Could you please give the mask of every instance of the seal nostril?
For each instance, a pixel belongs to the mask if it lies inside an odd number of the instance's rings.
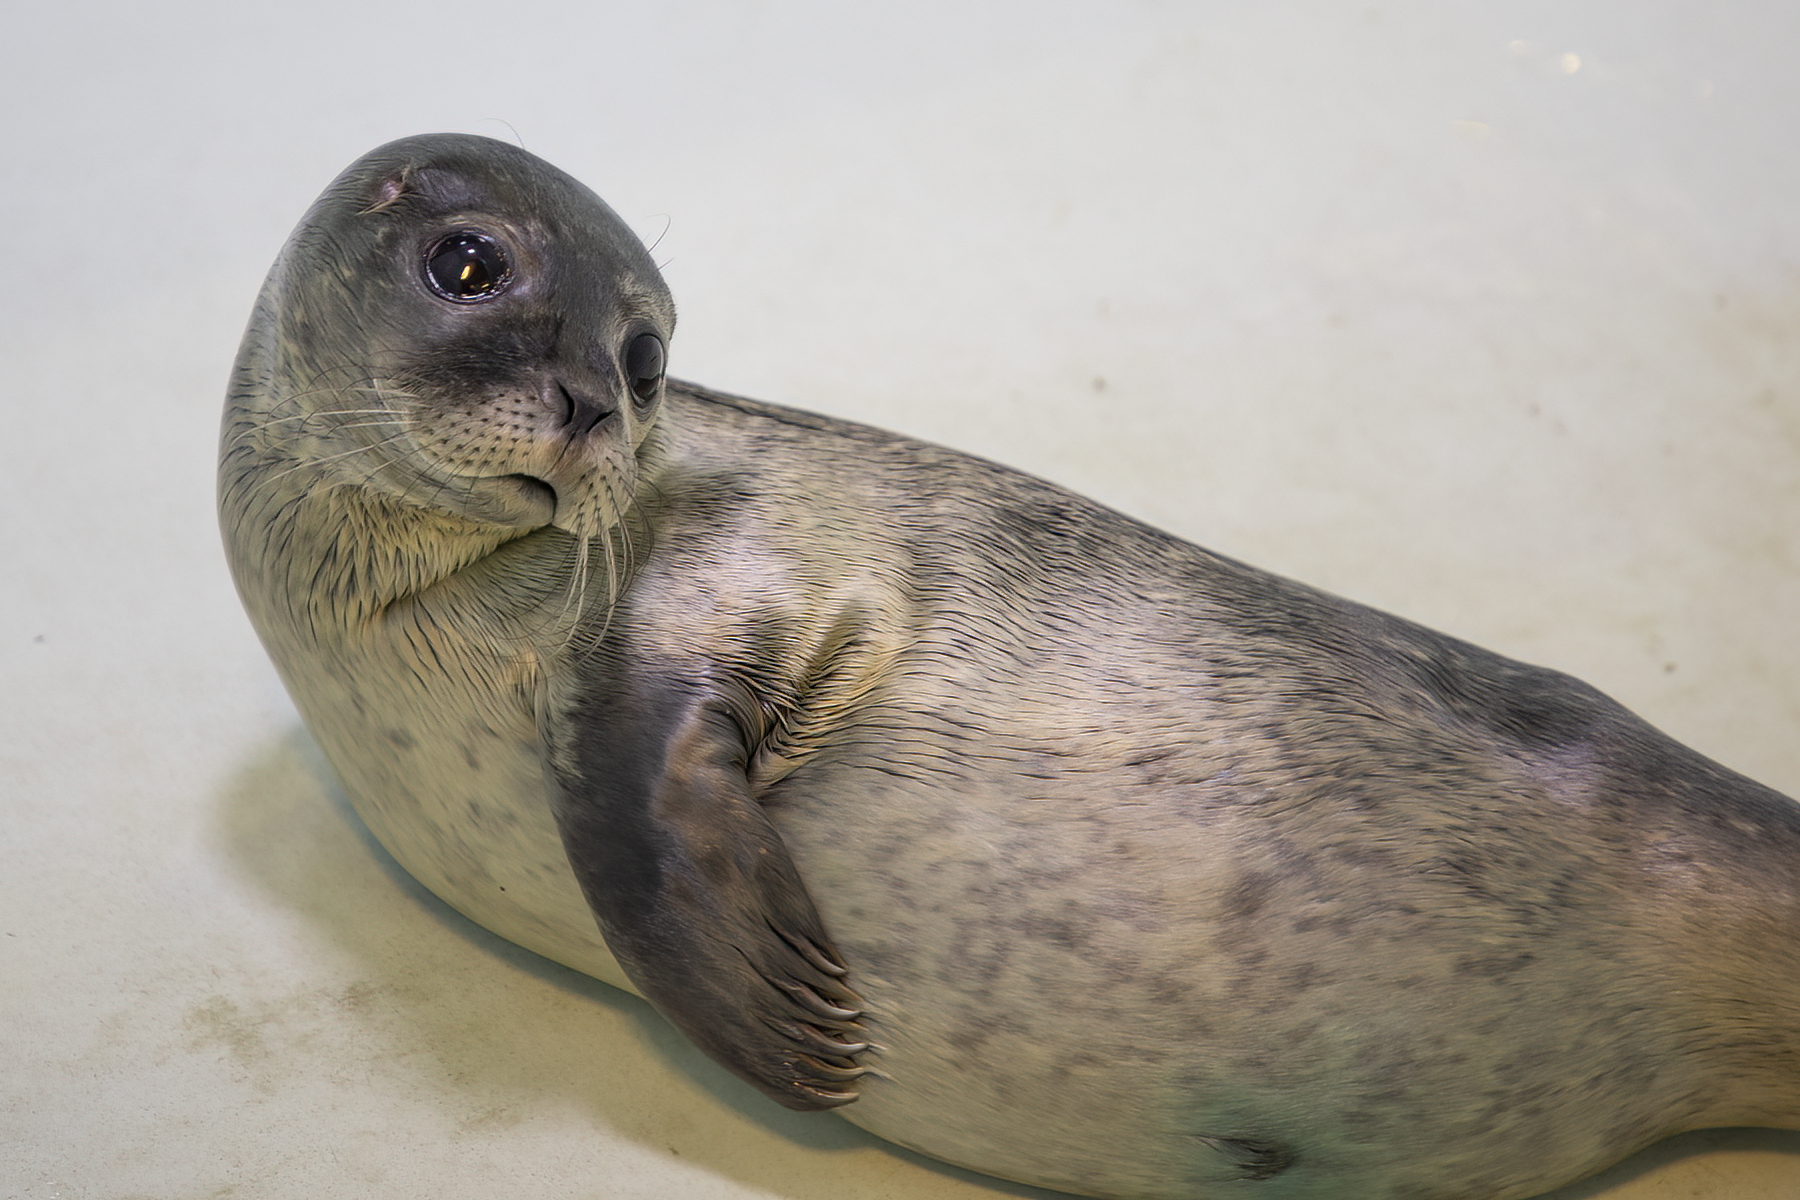
[[[618,410],[605,407],[572,392],[562,382],[556,381],[555,388],[561,402],[561,422],[576,437],[584,436]]]

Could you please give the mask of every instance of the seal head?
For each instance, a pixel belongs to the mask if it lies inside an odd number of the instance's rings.
[[[273,272],[263,303],[269,316],[271,372],[300,371],[299,386],[275,392],[292,410],[267,413],[286,439],[302,429],[297,459],[329,466],[335,479],[495,525],[526,529],[552,524],[581,538],[596,538],[616,524],[636,485],[636,454],[662,397],[665,347],[676,321],[672,300],[644,247],[611,210],[582,184],[520,150],[483,139],[442,136],[405,139],[379,149],[346,171],[317,201]]]

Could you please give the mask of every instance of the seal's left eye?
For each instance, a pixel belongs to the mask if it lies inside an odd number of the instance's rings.
[[[505,290],[511,279],[511,266],[506,252],[496,240],[482,233],[465,230],[441,238],[425,253],[424,276],[431,289],[444,298],[459,303],[474,303],[494,298]]]
[[[657,335],[646,332],[638,334],[627,346],[624,357],[624,368],[632,390],[640,405],[646,405],[655,398],[664,373],[665,356],[663,342]]]

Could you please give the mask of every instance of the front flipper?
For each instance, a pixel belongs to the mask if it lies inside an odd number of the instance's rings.
[[[803,1110],[836,1107],[856,1100],[855,1079],[863,1073],[851,1057],[866,1048],[857,1025],[858,1005],[787,848],[748,787],[746,735],[724,705],[697,686],[642,680],[601,686],[549,723],[558,784],[556,818],[571,865],[613,953],[646,999],[712,1057],[787,1107]]]

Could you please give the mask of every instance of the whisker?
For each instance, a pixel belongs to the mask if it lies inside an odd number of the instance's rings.
[[[582,613],[585,609],[590,545],[588,538],[575,535],[573,548],[575,563],[563,608],[558,615],[558,621],[567,621],[567,630],[561,647],[564,652],[569,651],[579,633]],[[572,606],[574,611],[571,619],[570,612]]]
[[[379,449],[399,439],[404,433],[398,433],[366,446],[358,446],[340,453],[304,460],[267,477],[267,482],[274,482],[296,471],[311,467],[316,467],[364,453]]]
[[[662,213],[664,221],[663,229],[650,244],[647,248],[648,252],[653,254],[672,227],[672,215]]]
[[[608,592],[604,618],[595,639],[596,646],[605,640],[621,599],[630,570],[630,541],[622,520],[607,530],[605,544],[608,566]],[[615,553],[613,547],[614,535],[618,536],[619,550]]]
[[[350,416],[386,416],[393,420],[399,420],[398,416],[389,410],[380,408],[367,409],[328,409],[296,414],[288,416],[263,419],[260,423],[265,426],[269,426],[299,421],[300,422]]]

